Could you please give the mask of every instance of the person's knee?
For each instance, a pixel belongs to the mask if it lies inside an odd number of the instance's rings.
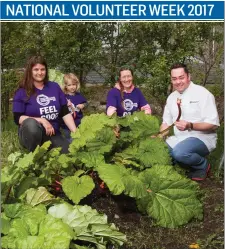
[[[42,141],[43,133],[41,125],[34,119],[30,118],[24,120],[20,128],[19,135],[19,140],[21,145],[30,151],[33,151],[36,147],[37,145],[41,145]]]
[[[27,118],[29,119],[24,120],[21,126],[21,129],[25,131],[27,132],[25,133],[29,133],[35,135],[36,133],[40,133],[40,125],[36,120],[32,118]]]
[[[183,161],[187,162],[185,161],[189,158],[189,154],[183,151],[178,148],[174,148],[171,153],[171,154],[173,158],[174,159],[178,162],[185,162]]]

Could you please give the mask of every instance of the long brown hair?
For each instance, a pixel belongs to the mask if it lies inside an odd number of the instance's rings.
[[[126,66],[122,66],[120,69],[118,75],[119,73],[119,77],[118,82],[120,87],[121,103],[121,104],[124,109],[124,102],[123,104],[124,98],[124,88],[123,84],[122,84],[120,79],[121,75],[121,72],[127,70],[129,70],[130,71],[132,76],[134,75],[133,73],[133,69],[132,71],[131,67],[124,65]]]
[[[24,88],[28,97],[28,98],[35,93],[35,88],[33,82],[32,72],[32,68],[37,64],[39,64],[44,65],[46,70],[46,74],[44,79],[44,83],[45,85],[48,81],[48,69],[47,64],[45,60],[42,56],[32,56],[28,61],[25,70],[24,75],[22,79],[19,83],[19,88]]]

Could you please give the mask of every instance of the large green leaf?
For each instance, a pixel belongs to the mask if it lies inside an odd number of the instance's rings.
[[[137,198],[137,199],[145,197],[147,194],[148,196],[147,187],[137,176],[129,175],[127,175],[123,177],[122,180],[125,187],[125,192],[123,192],[131,197]]]
[[[79,177],[75,176],[71,176],[67,177],[62,180],[62,186],[63,190],[68,197],[76,204],[78,204],[80,201],[82,199],[92,192],[93,188],[94,190],[95,185],[92,178],[88,176],[84,175],[86,176]]]
[[[10,227],[10,218],[6,217],[3,212],[1,215],[1,233],[5,235],[8,234]]]
[[[53,217],[60,218],[67,224],[71,227],[73,228],[77,235],[81,234],[82,232],[87,230],[89,224],[107,224],[107,216],[104,214],[99,214],[96,210],[91,208],[91,207],[86,205],[82,206],[77,205],[73,206],[68,204],[69,203],[65,203],[56,205],[50,207],[48,211]]]
[[[55,197],[51,194],[49,193],[45,187],[38,187],[38,189],[31,188],[26,191],[26,200],[27,204],[31,204],[29,205],[34,206],[41,204],[41,203],[45,203],[46,206],[48,204],[55,201]]]
[[[159,164],[160,165],[167,165],[171,164],[171,158],[169,154],[168,148],[165,142],[158,138],[149,138],[146,140],[142,140],[139,145],[138,148],[138,152],[137,157],[140,161],[145,167],[148,167]]]
[[[6,217],[11,218],[19,217],[18,216],[18,215],[21,211],[23,209],[23,205],[20,203],[16,203],[14,204],[3,204],[2,206],[4,210],[4,212],[6,216]]]
[[[105,249],[108,241],[114,244],[118,245],[122,245],[126,240],[126,236],[117,230],[114,224],[107,224],[107,216],[104,214],[100,214],[94,209],[88,206],[78,206],[80,205],[73,206],[66,203],[62,204],[58,204],[51,207],[48,211],[53,217],[60,218],[67,224],[75,230],[76,236],[78,240],[88,241],[96,245],[100,249]]]
[[[18,205],[12,204],[14,206],[5,205],[5,210],[10,209],[11,211],[14,207],[14,213],[16,213],[16,217],[11,220],[10,228],[8,234],[2,238],[2,248],[23,249],[38,249],[42,248],[51,249],[69,249],[70,242],[75,235],[73,231],[68,225],[46,213],[46,208],[42,205],[34,207],[27,205],[20,204],[20,208],[18,211]],[[9,214],[9,212],[6,213]]]
[[[69,150],[71,153],[75,153],[80,149],[86,145],[87,143],[96,138],[97,133],[107,127],[114,127],[116,124],[116,120],[115,118],[111,118],[106,115],[103,113],[99,114],[94,114],[87,116],[86,116],[82,119],[82,123],[80,124],[79,129],[71,136],[75,139],[73,141],[70,145]]]
[[[143,112],[134,112],[133,115],[128,115],[124,118],[118,119],[119,124],[120,124],[125,127],[129,127],[131,131],[128,133],[129,137],[137,139],[138,138],[144,138],[149,137],[159,131],[159,122],[157,118],[151,115],[147,115]]]
[[[97,133],[95,138],[88,142],[87,142],[86,146],[86,150],[92,152],[92,151],[96,151],[101,154],[103,154],[106,152],[110,152],[113,146],[116,142],[116,137],[112,129],[113,128],[107,127],[102,130],[98,132]]]
[[[147,167],[148,168],[158,164],[161,165],[167,165],[171,164],[171,159],[167,146],[163,140],[156,138],[148,138],[145,140],[143,140],[135,145],[130,146],[122,152],[120,153],[116,153],[114,160],[124,162],[126,165],[131,166],[136,166],[136,168],[140,164],[139,168],[143,169],[143,168]]]
[[[86,168],[93,168],[98,167],[98,165],[102,164],[104,162],[104,158],[103,155],[99,154],[98,151],[93,151],[95,152],[80,152],[77,154],[77,158],[83,163],[84,163]]]
[[[120,245],[121,247],[126,241],[126,236],[120,232],[118,230],[115,226],[114,224],[109,225],[107,224],[92,224],[90,227],[90,229],[94,235],[100,237],[98,236],[105,237],[109,237],[111,241],[115,243]]]
[[[27,177],[21,181],[19,185],[16,187],[15,192],[15,196],[18,197],[19,197],[29,189],[29,188],[36,187],[38,183],[38,177],[34,177],[34,176],[32,177]]]
[[[105,164],[101,164],[100,166],[95,169],[97,170],[100,177],[107,185],[110,190],[114,195],[118,195],[122,193],[125,189],[125,187],[122,179],[125,174],[126,176],[126,169],[125,167],[121,165]]]
[[[197,198],[196,193],[196,188],[192,182],[192,181],[180,175],[170,166],[163,166],[159,174],[158,174],[157,170],[160,168],[156,166],[152,168],[145,171],[141,173],[140,177],[149,187],[150,191],[149,196],[139,200],[137,200],[138,206],[141,210],[145,209],[148,214],[152,217],[156,219],[156,223],[161,226],[166,227],[173,228],[185,224],[193,218],[202,219],[203,215],[202,205]],[[170,175],[167,174],[170,172]]]

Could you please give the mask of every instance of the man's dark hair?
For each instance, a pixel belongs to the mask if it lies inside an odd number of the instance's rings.
[[[179,68],[183,68],[186,74],[189,75],[189,71],[186,64],[182,63],[176,63],[172,65],[170,69],[170,74],[172,70],[175,69]]]

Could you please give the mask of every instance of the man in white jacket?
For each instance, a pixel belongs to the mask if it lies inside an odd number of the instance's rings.
[[[172,157],[178,164],[186,166],[190,169],[189,177],[193,180],[200,181],[205,179],[210,169],[210,165],[205,157],[216,147],[217,134],[215,130],[219,125],[219,119],[214,96],[205,88],[195,84],[191,81],[189,72],[186,65],[178,62],[171,67],[171,80],[174,91],[169,96],[163,114],[163,121],[160,130],[161,132],[174,123],[174,136],[171,136],[166,140]]]

